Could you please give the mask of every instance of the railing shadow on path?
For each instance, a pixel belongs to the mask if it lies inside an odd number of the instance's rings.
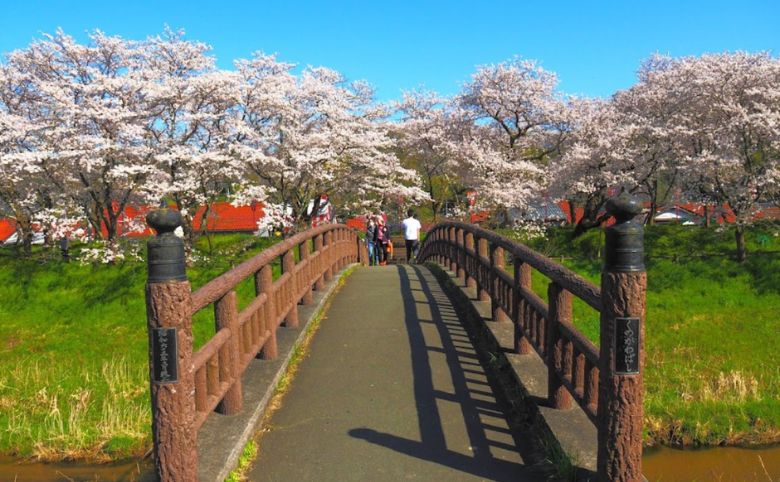
[[[534,463],[539,453],[529,442],[510,429],[501,406],[496,399],[493,388],[465,329],[453,307],[452,303],[432,273],[412,265],[399,265],[400,285],[404,303],[405,325],[411,350],[415,402],[421,441],[413,440],[367,428],[356,428],[349,431],[350,436],[420,459],[436,463],[473,476],[496,481],[538,480],[543,469]],[[458,446],[458,433],[467,440],[468,446]],[[444,357],[445,363],[440,363],[440,357]]]

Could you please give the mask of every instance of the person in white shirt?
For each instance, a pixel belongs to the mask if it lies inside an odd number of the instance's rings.
[[[415,212],[411,209],[407,211],[407,218],[402,221],[402,227],[404,231],[406,249],[407,259],[409,263],[415,262],[419,247],[419,239],[421,228],[421,224],[415,217]]]

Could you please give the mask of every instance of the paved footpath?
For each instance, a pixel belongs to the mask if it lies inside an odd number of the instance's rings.
[[[413,265],[359,268],[336,295],[309,348],[309,355],[303,360],[281,407],[274,413],[260,442],[260,453],[248,477],[253,481],[301,481],[492,480],[507,481],[540,480],[538,472],[525,465],[518,446],[519,436],[510,431],[467,336],[453,308],[432,273],[424,267]]]

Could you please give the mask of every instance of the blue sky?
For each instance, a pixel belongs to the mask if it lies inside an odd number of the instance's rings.
[[[351,79],[365,79],[376,87],[379,100],[398,98],[402,90],[424,87],[447,95],[455,93],[479,65],[499,62],[516,56],[539,60],[544,68],[558,73],[561,91],[588,96],[606,96],[633,83],[639,62],[656,51],[677,56],[729,50],[768,51],[780,56],[780,0],[690,1],[533,1],[376,1],[284,2],[219,0],[203,1],[53,1],[5,1],[0,12],[0,53],[24,47],[45,32],[53,32],[58,26],[82,41],[92,29],[136,39],[162,32],[165,24],[186,30],[188,38],[212,44],[219,66],[230,69],[234,58],[247,58],[256,50],[279,54],[279,59],[305,65],[323,65],[339,70]]]

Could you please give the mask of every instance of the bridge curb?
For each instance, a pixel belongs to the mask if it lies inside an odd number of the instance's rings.
[[[244,408],[242,412],[232,416],[223,416],[215,415],[208,418],[199,432],[197,444],[199,456],[198,482],[223,482],[238,465],[239,459],[247,443],[262,427],[263,417],[281,379],[287,370],[294,351],[305,340],[310,325],[336,292],[341,280],[345,279],[359,263],[354,263],[347,266],[327,283],[324,290],[314,292],[314,304],[299,306],[299,315],[302,322],[297,329],[279,329],[278,334],[278,345],[280,356],[274,360],[254,360],[243,376]]]

